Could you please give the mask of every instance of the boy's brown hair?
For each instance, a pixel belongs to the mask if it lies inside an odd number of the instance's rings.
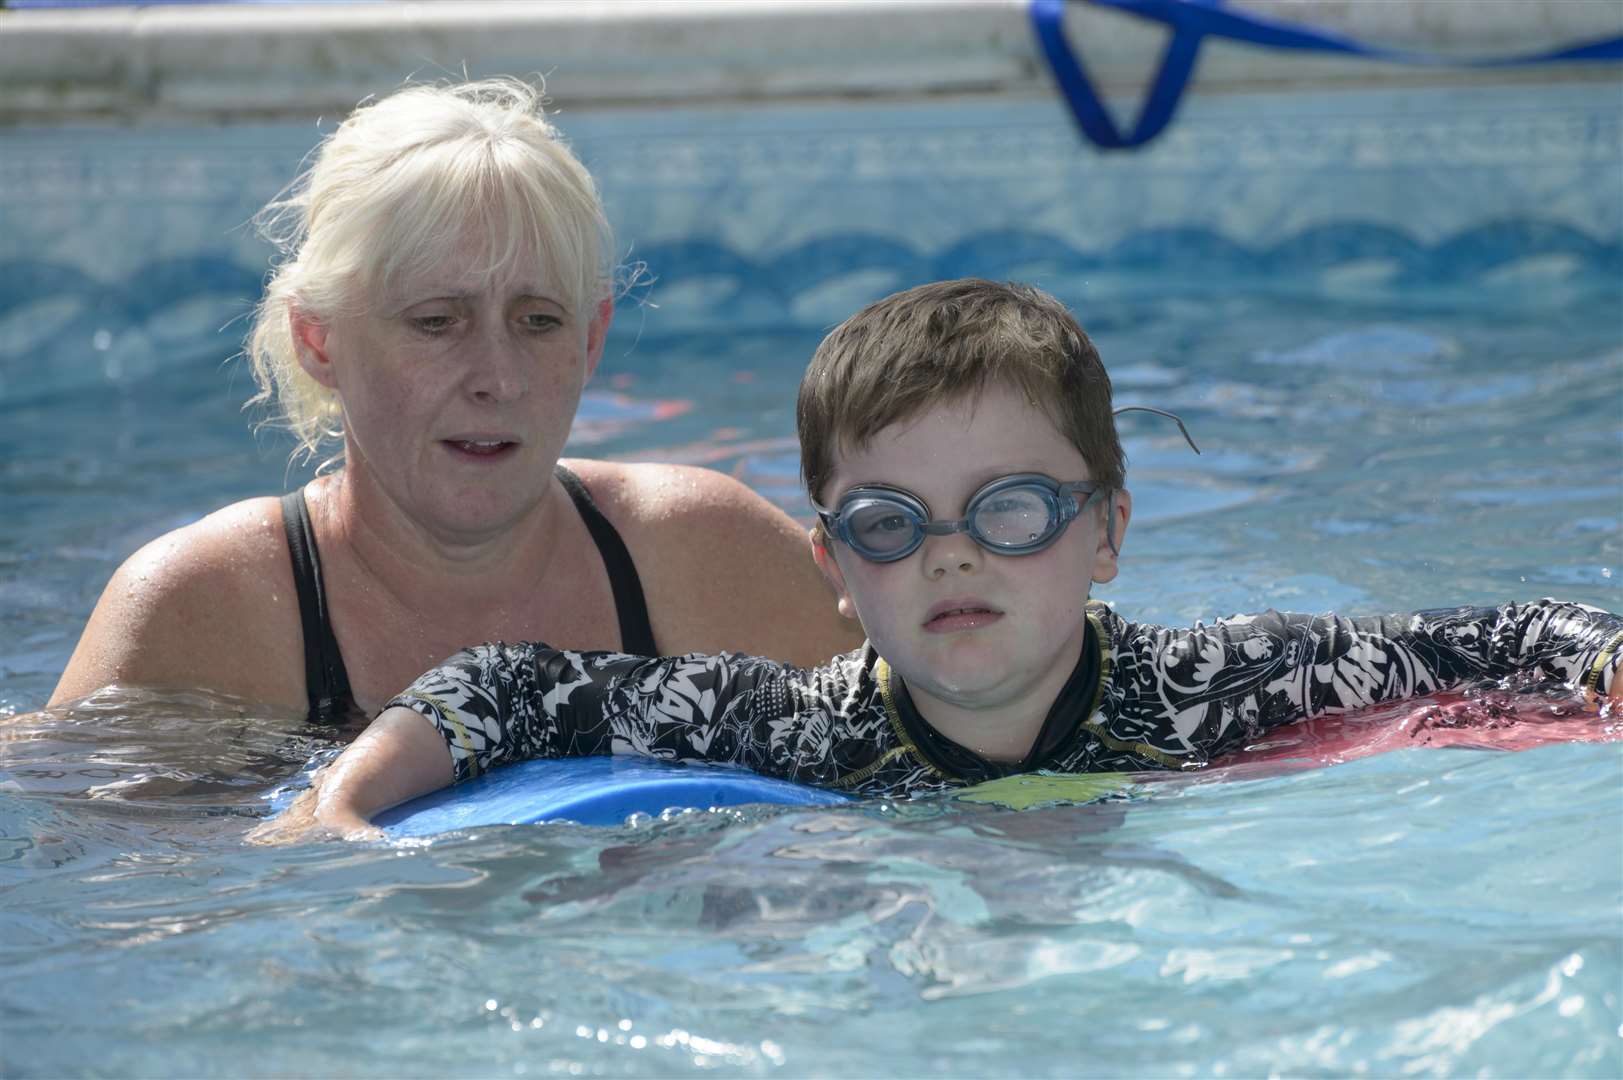
[[[818,347],[800,384],[796,411],[803,477],[812,501],[822,503],[821,490],[832,470],[836,449],[861,447],[883,429],[936,406],[979,394],[990,381],[1017,389],[1073,443],[1086,461],[1092,483],[1118,490],[1125,481],[1125,461],[1112,412],[1112,385],[1094,345],[1065,306],[1034,286],[964,278],[928,284],[891,295],[864,308],[830,332]]]

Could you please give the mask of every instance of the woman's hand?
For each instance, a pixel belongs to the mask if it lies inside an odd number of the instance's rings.
[[[335,761],[317,773],[312,788],[299,796],[284,812],[254,828],[245,839],[255,844],[285,844],[325,839],[367,840],[384,838],[382,830],[370,824],[372,815],[407,800],[449,785],[454,779],[452,761],[444,740],[427,720],[409,708],[397,707],[384,711]]]

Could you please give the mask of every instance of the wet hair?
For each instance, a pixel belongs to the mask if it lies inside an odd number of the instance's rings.
[[[928,284],[891,295],[864,308],[830,332],[817,349],[802,380],[796,407],[804,483],[813,501],[823,502],[821,490],[833,469],[835,452],[863,447],[882,430],[938,406],[976,398],[990,382],[1022,392],[1081,453],[1094,483],[1115,490],[1124,484],[1126,464],[1112,413],[1112,387],[1096,348],[1068,310],[1052,296],[1029,285],[962,279]]]
[[[411,86],[358,108],[319,144],[299,178],[254,220],[280,254],[255,314],[245,350],[259,391],[249,404],[263,404],[291,430],[305,456],[314,455],[324,440],[342,438],[341,402],[300,368],[289,316],[297,309],[318,320],[362,312],[400,280],[425,272],[471,241],[482,260],[477,270],[495,276],[514,270],[521,259],[536,258],[574,312],[583,315],[613,292],[613,238],[595,184],[545,115],[543,88],[513,78],[455,84]]]

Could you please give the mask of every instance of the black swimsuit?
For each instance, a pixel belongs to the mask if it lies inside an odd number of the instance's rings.
[[[314,533],[302,489],[282,496],[283,515],[300,609],[305,655],[305,670],[310,722],[332,725],[360,713],[332,626]],[[634,563],[619,534],[595,504],[582,480],[559,464],[553,472],[572,499],[602,558],[612,586],[623,651],[654,656],[657,651],[639,576]]]

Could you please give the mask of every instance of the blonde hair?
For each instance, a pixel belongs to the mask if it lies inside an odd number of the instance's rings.
[[[1082,454],[1093,482],[1113,490],[1124,486],[1126,462],[1113,417],[1111,382],[1093,343],[1065,306],[1048,294],[1028,285],[964,279],[926,284],[885,298],[859,311],[827,335],[814,354],[799,388],[797,419],[803,478],[812,501],[820,502],[837,450],[862,447],[885,427],[910,419],[929,408],[978,396],[988,383],[1012,387],[1025,395]]]
[[[262,234],[281,255],[256,310],[245,350],[259,391],[248,403],[265,405],[294,435],[303,454],[313,457],[324,440],[342,438],[342,408],[336,394],[310,377],[300,366],[289,317],[296,309],[318,320],[358,312],[400,279],[426,272],[472,235],[483,243],[481,273],[500,275],[525,258],[538,256],[575,312],[582,314],[613,293],[612,236],[595,183],[545,115],[543,89],[513,78],[448,85],[415,85],[358,108],[321,142],[301,176],[254,219]]]

